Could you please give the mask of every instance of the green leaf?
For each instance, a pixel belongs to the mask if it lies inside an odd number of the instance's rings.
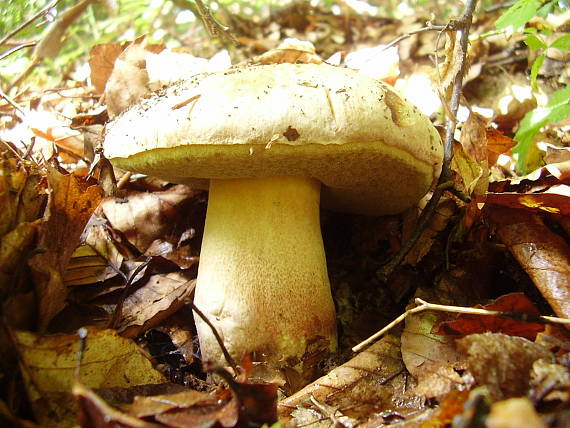
[[[524,26],[532,17],[536,15],[537,11],[541,5],[540,0],[518,0],[515,4],[508,9],[495,23],[496,28],[501,29],[506,29],[510,27],[514,30],[518,29]]]
[[[537,16],[544,18],[546,18],[555,8],[556,4],[556,0],[554,1],[550,0],[542,6],[541,6],[537,12]]]
[[[570,51],[570,34],[566,34],[556,39],[550,46],[550,47],[555,48],[566,51]]]
[[[547,55],[543,54],[536,58],[531,68],[531,75],[530,73],[531,81],[531,86],[534,91],[537,91],[537,79],[538,73],[545,59],[546,56]]]
[[[524,39],[525,44],[533,50],[545,49],[548,47],[544,41],[541,38],[534,34],[528,34],[525,40]]]
[[[544,126],[549,123],[556,123],[570,116],[570,84],[565,87],[557,91],[552,94],[546,107],[537,108],[526,114],[520,124],[517,132],[514,137],[518,144],[511,150],[519,155],[517,162],[517,168],[522,174],[526,174],[527,158],[534,137],[540,130]]]

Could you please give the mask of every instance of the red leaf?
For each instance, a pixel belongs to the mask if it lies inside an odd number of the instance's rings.
[[[531,301],[522,293],[511,293],[500,297],[493,302],[485,306],[477,305],[477,307],[492,311],[499,311],[510,317],[504,317],[485,315],[462,314],[457,319],[440,323],[438,327],[434,328],[436,334],[458,337],[463,337],[467,335],[487,332],[502,333],[513,336],[518,336],[526,338],[533,341],[538,333],[544,330],[545,326],[542,324],[524,321],[526,314],[536,318],[540,313]]]

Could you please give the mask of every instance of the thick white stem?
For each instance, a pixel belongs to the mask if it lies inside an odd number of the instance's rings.
[[[259,179],[212,180],[195,295],[195,304],[216,327],[230,353],[238,359],[246,352],[253,352],[255,359],[269,362],[274,367],[296,366],[311,354],[321,351],[325,354],[336,347],[336,329],[335,312],[330,290],[319,220],[320,182],[309,178],[291,177],[276,177]],[[195,316],[203,358],[225,365],[221,351],[209,327]]]

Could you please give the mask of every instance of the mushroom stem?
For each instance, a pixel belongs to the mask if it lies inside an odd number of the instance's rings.
[[[253,353],[254,360],[267,361],[272,368],[294,367],[304,378],[313,370],[307,360],[315,360],[315,353],[327,354],[336,347],[336,319],[329,283],[319,218],[320,182],[311,178],[293,177],[272,177],[268,178],[211,180],[209,199],[196,288],[195,304],[216,327],[231,355],[239,360],[245,352]],[[196,322],[203,358],[221,364],[225,364],[221,351],[209,327],[197,317]]]

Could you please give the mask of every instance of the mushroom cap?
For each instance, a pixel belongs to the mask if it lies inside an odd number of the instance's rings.
[[[400,212],[417,202],[427,191],[440,172],[443,152],[440,136],[427,117],[387,85],[354,70],[322,64],[274,64],[230,69],[226,71],[196,75],[157,92],[121,114],[107,129],[104,144],[104,154],[114,165],[124,169],[155,176],[176,183],[205,185],[209,179],[249,178],[273,176],[303,176],[315,178],[323,184],[322,197],[324,205],[337,210],[366,214],[390,214]]]

